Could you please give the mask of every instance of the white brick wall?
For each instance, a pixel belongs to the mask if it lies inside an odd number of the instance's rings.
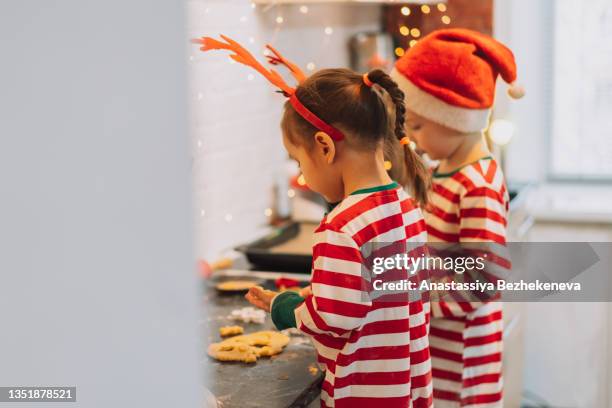
[[[261,77],[242,65],[230,63],[226,52],[202,53],[193,46],[190,58],[190,91],[194,184],[194,212],[196,239],[196,256],[213,260],[223,250],[256,237],[267,221],[263,211],[272,205],[272,194],[275,178],[282,171],[285,158],[279,126],[284,99]],[[347,42],[349,37],[356,32],[377,30],[380,19],[379,7],[371,5],[308,5],[308,13],[304,14],[299,10],[300,5],[290,6],[258,6],[254,9],[249,0],[188,1],[188,35],[193,38],[204,35],[213,36],[223,33],[242,43],[255,55],[261,57],[264,45],[269,42],[304,68],[310,62],[315,62],[316,68],[348,66]],[[333,30],[331,36],[324,33],[327,26]],[[280,25],[275,21],[280,15],[285,20]]]

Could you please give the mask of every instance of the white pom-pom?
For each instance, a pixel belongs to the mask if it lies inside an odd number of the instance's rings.
[[[520,99],[524,97],[526,93],[525,89],[524,87],[519,85],[515,82],[509,85],[511,86],[508,89],[508,94],[511,98],[516,99]]]

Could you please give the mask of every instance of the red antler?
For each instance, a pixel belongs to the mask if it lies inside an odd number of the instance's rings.
[[[289,86],[280,75],[273,69],[268,70],[256,60],[250,52],[249,52],[238,43],[227,36],[221,35],[221,37],[226,43],[222,42],[209,37],[204,37],[192,40],[193,43],[200,44],[203,46],[199,48],[203,51],[216,50],[224,49],[233,52],[230,56],[233,60],[253,68],[265,77],[270,82],[281,90],[287,95],[291,95],[294,93],[295,89]]]
[[[268,62],[273,65],[285,65],[289,70],[298,83],[302,83],[306,78],[306,76],[302,70],[295,64],[288,60],[284,57],[274,48],[269,44],[265,47],[270,50],[274,55],[267,55]]]

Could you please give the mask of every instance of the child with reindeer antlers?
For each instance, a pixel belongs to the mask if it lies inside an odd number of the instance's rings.
[[[230,38],[222,36],[224,42],[205,37],[193,41],[202,45],[201,50],[227,50],[232,52],[231,58],[260,72],[288,98],[281,123],[283,143],[289,154],[299,165],[308,186],[325,197],[328,202],[338,202],[334,209],[324,217],[316,231],[310,293],[305,298],[294,292],[277,293],[258,287],[251,289],[246,297],[252,304],[270,312],[277,329],[295,327],[312,338],[325,372],[320,404],[324,407],[428,407],[432,405],[431,367],[428,341],[429,303],[416,294],[387,301],[372,297],[372,278],[364,266],[369,256],[361,249],[369,244],[382,242],[395,244],[403,248],[410,244],[419,246],[427,241],[426,229],[418,203],[425,201],[428,185],[426,169],[404,135],[404,95],[395,82],[380,69],[361,75],[347,69],[324,69],[307,78],[297,66],[286,60],[272,47],[271,64],[287,66],[299,83],[296,89],[288,86],[276,71],[266,69],[246,50]],[[389,177],[384,164],[384,146],[388,138],[403,148],[405,165],[402,183],[411,187],[413,197]]]

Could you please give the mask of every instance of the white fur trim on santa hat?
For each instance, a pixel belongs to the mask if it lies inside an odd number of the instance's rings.
[[[454,106],[447,103],[424,91],[411,82],[411,81],[394,68],[390,75],[398,84],[405,95],[406,108],[423,117],[437,123],[447,127],[464,133],[468,133],[481,131],[487,127],[491,111],[490,109],[471,109]]]

